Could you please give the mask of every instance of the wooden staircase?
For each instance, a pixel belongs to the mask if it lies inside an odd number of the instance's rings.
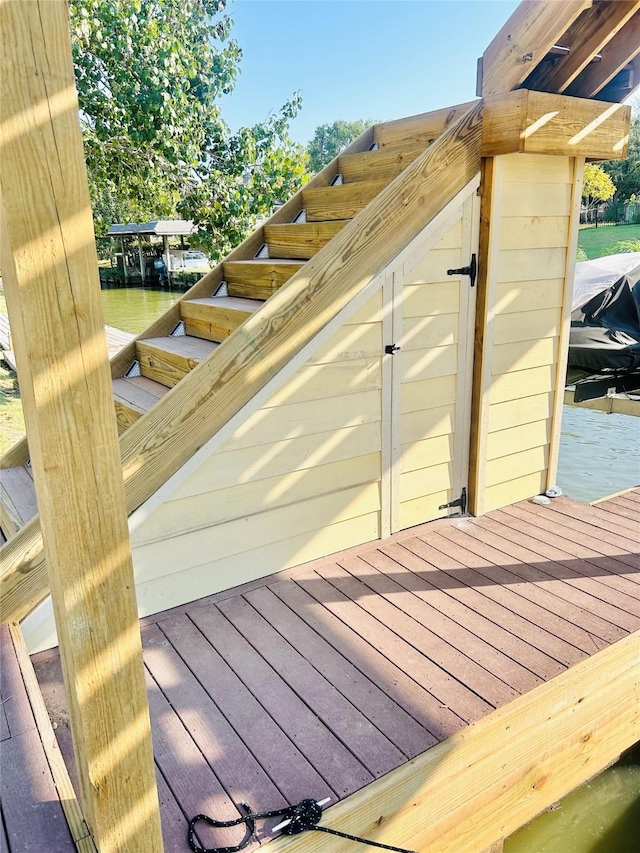
[[[127,368],[113,378],[113,390],[119,433],[123,433],[174,387],[200,362],[213,356],[217,348],[318,252],[323,248],[396,177],[438,137],[429,114],[411,121],[418,122],[405,137],[404,122],[393,122],[370,129],[301,191],[290,222],[269,220],[260,230],[259,246],[252,257],[236,258],[232,255],[220,265],[220,280],[200,294],[209,275],[179,301],[177,322],[170,333],[160,336],[144,333],[135,340],[133,356]],[[0,472],[0,528],[8,540],[38,512],[34,484],[29,465],[25,463],[6,467]],[[446,113],[459,115],[465,105]],[[446,123],[436,129],[445,130]]]

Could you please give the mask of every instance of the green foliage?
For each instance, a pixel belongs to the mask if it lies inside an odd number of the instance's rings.
[[[631,253],[640,252],[640,238],[632,238],[627,240],[619,241],[609,247],[604,253],[606,255],[625,253]]]
[[[312,173],[318,172],[326,165],[345,147],[358,137],[363,131],[374,123],[372,119],[349,121],[340,119],[328,124],[321,125],[316,128],[314,135],[307,147],[309,158],[309,167]]]
[[[588,207],[610,199],[615,194],[616,188],[609,175],[597,164],[590,163],[585,165],[584,171],[583,188],[583,197]]]
[[[110,222],[181,216],[193,218],[203,231],[203,241],[217,257],[236,244],[281,195],[290,195],[301,183],[306,161],[303,148],[292,143],[288,135],[288,123],[299,111],[301,100],[297,94],[265,122],[232,135],[221,117],[217,100],[234,88],[241,57],[240,47],[230,36],[232,21],[226,11],[226,0],[71,0],[69,7],[75,72],[95,223],[98,233],[103,233]]]
[[[625,160],[614,160],[601,163],[601,167],[608,173],[617,188],[616,198],[623,202],[630,200],[633,195],[640,196],[640,98],[633,104],[633,112],[630,129],[628,155]]]
[[[580,262],[588,260],[588,257],[584,249],[579,246],[578,246],[576,250],[576,261]]]

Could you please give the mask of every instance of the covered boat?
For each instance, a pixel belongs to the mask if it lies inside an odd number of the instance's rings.
[[[640,388],[640,252],[610,256],[577,264],[573,297],[568,361],[569,367],[583,372],[580,394],[583,400],[606,393],[615,379],[616,390],[626,392]]]

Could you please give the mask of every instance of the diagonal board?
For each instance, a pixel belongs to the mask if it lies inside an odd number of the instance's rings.
[[[358,294],[377,273],[479,172],[482,125],[482,101],[466,112],[432,145],[271,298],[266,306],[216,349],[215,354],[200,364],[129,429],[120,441],[128,513],[133,512],[234,416],[277,372]],[[6,570],[0,585],[3,621],[23,618],[48,592],[39,525],[36,517],[3,548]]]

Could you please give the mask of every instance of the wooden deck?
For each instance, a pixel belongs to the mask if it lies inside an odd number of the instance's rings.
[[[0,670],[0,752],[2,767],[0,778],[0,850],[9,853],[31,850],[45,850],[49,853],[75,853],[76,849],[65,818],[29,700],[8,627],[0,625],[0,651],[2,663]]]
[[[459,518],[434,522],[143,620],[142,631],[166,851],[186,851],[186,820],[200,811],[226,820],[238,815],[233,804],[245,800],[256,810],[271,809],[309,797],[341,800],[523,694],[640,628],[640,488],[592,507],[559,497],[548,508],[524,502],[477,519]],[[69,734],[57,652],[35,655],[34,664],[64,754],[69,755]],[[205,845],[237,843],[238,835],[207,835]],[[14,773],[7,773],[11,787],[23,784]],[[269,825],[261,825],[261,837],[268,835]]]

